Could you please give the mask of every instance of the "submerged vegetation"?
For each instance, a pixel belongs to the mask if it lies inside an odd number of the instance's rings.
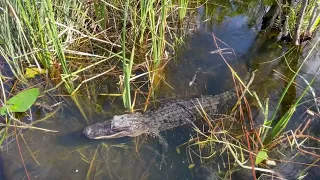
[[[251,85],[255,77],[255,71],[251,74],[251,79],[245,84],[234,74],[233,76],[240,103],[236,104],[233,110],[238,110],[225,115],[220,115],[217,117],[208,117],[203,110],[203,117],[209,129],[204,131],[195,126],[193,127],[197,133],[187,142],[181,145],[179,148],[185,146],[190,158],[190,164],[195,165],[193,164],[194,158],[190,154],[194,154],[199,158],[202,163],[211,165],[210,159],[215,158],[219,161],[210,166],[218,166],[219,170],[216,175],[221,179],[228,178],[226,179],[238,178],[239,174],[245,175],[247,179],[258,179],[266,177],[273,178],[294,178],[303,179],[307,174],[307,170],[312,167],[318,168],[319,155],[318,150],[320,139],[316,136],[308,134],[311,128],[311,124],[317,123],[318,113],[310,109],[301,108],[303,98],[310,93],[313,102],[316,110],[318,107],[314,91],[312,87],[317,75],[314,75],[310,82],[305,80],[299,73],[309,57],[313,54],[318,43],[312,45],[305,58],[293,72],[291,63],[287,63],[287,68],[291,70],[293,74],[290,78],[284,79],[286,86],[275,105],[271,105],[268,98],[259,98],[254,87]],[[285,96],[289,93],[289,89],[298,85],[294,83],[298,77],[303,79],[307,86],[303,89],[298,89],[301,93],[297,98],[293,99],[293,103],[281,115],[280,108],[285,100]],[[290,121],[297,121],[297,116],[293,116],[297,109],[301,109],[306,112],[306,118],[293,130],[286,128]],[[243,169],[252,170],[252,177],[242,173]],[[285,166],[289,163],[296,163],[301,165],[289,168]],[[301,162],[301,156],[308,157]],[[286,56],[290,56],[285,54],[282,58],[286,61]],[[220,55],[224,60],[223,53],[219,52]],[[292,48],[290,53],[296,54]],[[229,167],[224,167],[226,162]],[[231,72],[236,72],[231,68]],[[226,156],[218,157],[222,154]],[[234,173],[238,175],[234,177]],[[256,107],[251,105],[256,104]]]
[[[290,90],[296,91],[296,78],[304,78],[299,75],[303,66],[317,48],[319,41],[314,44],[304,42],[313,38],[313,33],[317,32],[320,18],[319,1],[314,0],[288,1],[252,1],[248,0],[239,2],[227,1],[218,1],[164,0],[113,0],[109,1],[97,0],[90,1],[70,0],[13,0],[9,1],[1,0],[0,5],[0,58],[1,114],[3,118],[0,144],[9,136],[15,136],[18,144],[18,129],[33,129],[49,132],[53,131],[32,126],[45,120],[60,109],[51,109],[59,104],[62,100],[46,108],[52,112],[29,124],[23,120],[34,117],[30,111],[25,119],[18,114],[28,110],[32,105],[45,107],[45,103],[40,105],[34,102],[40,98],[45,102],[48,97],[65,95],[69,96],[87,121],[86,107],[80,105],[79,99],[86,96],[93,101],[97,101],[96,94],[112,97],[120,97],[127,111],[133,112],[138,99],[144,101],[142,109],[146,110],[151,101],[157,96],[156,90],[161,83],[166,84],[164,75],[166,66],[189,31],[196,30],[199,19],[195,15],[199,7],[204,7],[204,12],[200,18],[204,23],[214,18],[220,24],[226,16],[231,17],[241,15],[248,16],[249,27],[261,23],[262,27],[260,35],[268,38],[277,37],[274,41],[291,42],[295,45],[307,44],[310,48],[309,52],[299,65],[292,69],[292,62],[287,62],[287,53],[300,56],[301,47],[297,46],[292,48],[282,56],[277,60],[285,62],[290,76],[282,75],[284,88],[275,104],[254,88],[255,70],[248,81],[241,80],[239,75],[224,57],[223,50],[217,44],[226,44],[213,34],[213,40],[216,49],[214,53],[218,54],[228,67],[239,99],[231,114],[211,119],[204,114],[204,119],[209,128],[205,133],[195,126],[196,135],[186,143],[191,162],[189,168],[194,166],[191,154],[196,154],[202,162],[208,163],[215,155],[226,152],[229,166],[219,175],[231,178],[232,174],[240,168],[249,169],[254,179],[260,174],[255,172],[268,173],[279,176],[277,172],[271,168],[278,154],[288,152],[280,146],[285,144],[296,151],[319,159],[318,153],[312,151],[316,149],[307,145],[320,142],[318,138],[308,134],[307,130],[310,126],[311,120],[303,121],[294,132],[286,128],[303,102],[305,96],[311,94],[313,99],[317,99],[312,86],[316,78],[316,74],[310,81],[303,79],[308,84],[299,90],[300,94],[292,100],[288,107],[282,107]],[[263,122],[259,124],[254,119],[254,109],[263,116]],[[112,87],[100,88],[95,86],[107,82]],[[316,118],[320,112],[314,112],[308,109],[309,115],[313,114],[311,119]],[[306,169],[314,165],[317,160],[307,164]],[[201,154],[204,148],[209,155]],[[318,110],[317,101],[313,102]],[[11,127],[15,128],[13,132],[9,131]],[[26,173],[29,178],[26,166],[24,165]]]

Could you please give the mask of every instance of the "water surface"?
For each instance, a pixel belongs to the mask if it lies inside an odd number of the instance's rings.
[[[68,98],[60,99],[64,101],[61,108],[55,116],[37,125],[40,127],[60,131],[56,133],[47,133],[35,130],[28,130],[23,132],[23,138],[19,137],[19,146],[31,179],[138,179],[214,179],[217,171],[200,163],[199,159],[195,158],[190,162],[189,153],[182,148],[177,152],[176,147],[189,140],[190,134],[194,133],[191,128],[183,127],[161,133],[168,142],[169,146],[166,150],[156,139],[146,136],[135,138],[126,138],[111,140],[89,140],[81,134],[81,130],[87,125],[96,122],[105,120],[115,114],[123,112],[121,98],[109,98],[97,95],[94,101],[84,97],[79,97],[81,106],[91,110],[88,116],[88,122],[82,117],[77,108]],[[202,16],[206,8],[201,7],[197,18],[200,25],[196,31],[184,39],[185,43],[176,50],[177,58],[170,61],[164,73],[167,85],[163,82],[157,91],[157,98],[162,99],[194,97],[206,94],[214,95],[233,87],[233,84],[230,71],[219,54],[209,52],[217,50],[213,35],[224,42],[218,42],[219,48],[231,48],[224,51],[224,57],[231,66],[243,77],[249,69],[259,69],[256,77],[255,84],[259,84],[259,93],[268,92],[272,89],[282,89],[283,85],[271,69],[275,66],[280,73],[288,73],[283,63],[277,61],[261,64],[261,62],[266,62],[275,59],[285,51],[274,44],[274,40],[270,40],[258,34],[258,29],[248,25],[248,16],[243,14],[230,17],[226,15],[222,21],[208,20]],[[2,168],[7,180],[26,179],[26,175],[19,154],[19,149],[15,141],[9,143],[10,138],[2,152]],[[39,118],[46,113],[41,109],[37,111]],[[216,159],[216,163],[222,165],[223,157]],[[195,164],[194,168],[189,168],[190,164]],[[195,75],[195,81],[189,85]],[[296,94],[294,92],[291,97],[295,98]],[[98,85],[103,89],[104,84]]]

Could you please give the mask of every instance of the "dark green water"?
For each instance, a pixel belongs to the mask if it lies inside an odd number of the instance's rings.
[[[112,140],[90,140],[82,135],[81,131],[87,124],[105,120],[109,117],[121,112],[122,102],[120,98],[107,98],[103,96],[98,96],[92,100],[81,97],[80,104],[89,112],[88,116],[89,122],[84,119],[73,103],[67,99],[57,99],[57,103],[63,100],[62,107],[54,117],[36,126],[59,131],[58,133],[47,133],[35,130],[24,131],[23,136],[26,143],[20,138],[19,143],[24,160],[31,179],[68,179],[72,180],[83,179],[160,179],[218,179],[214,176],[218,171],[218,166],[223,166],[223,156],[213,159],[214,163],[209,165],[201,164],[199,158],[194,157],[190,163],[190,154],[182,147],[180,154],[176,151],[177,146],[189,140],[190,134],[194,133],[191,128],[184,127],[162,133],[163,137],[168,141],[169,146],[167,150],[155,139],[151,137],[142,136],[138,138],[127,138]],[[233,87],[230,71],[221,57],[217,54],[209,53],[217,49],[213,39],[212,33],[235,51],[234,55],[230,49],[225,51],[224,57],[235,69],[243,77],[249,69],[258,69],[255,82],[261,95],[274,89],[279,90],[283,89],[284,84],[273,74],[273,68],[286,75],[290,74],[286,69],[284,64],[277,61],[265,64],[260,64],[275,59],[285,51],[271,40],[258,33],[259,26],[248,26],[248,15],[225,16],[219,23],[216,19],[209,20],[199,15],[198,20],[199,28],[185,39],[185,44],[176,50],[177,59],[171,61],[164,73],[167,82],[172,87],[162,84],[157,91],[158,99],[194,97],[206,94],[215,94],[229,89]],[[26,179],[26,175],[19,155],[19,151],[15,141],[11,142],[8,141],[2,151],[3,175],[7,180]],[[295,89],[291,89],[291,97],[287,102],[289,105],[296,96]],[[37,110],[37,116],[41,117],[45,113],[41,110]],[[220,48],[229,48],[220,41],[218,44]],[[205,8],[200,8],[199,14],[204,14]],[[190,82],[196,74],[196,78],[191,87]],[[189,169],[189,165],[195,163],[195,168]],[[101,84],[99,88],[104,89]]]

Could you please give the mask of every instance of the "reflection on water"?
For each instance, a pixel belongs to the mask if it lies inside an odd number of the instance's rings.
[[[161,133],[168,142],[169,148],[164,150],[157,140],[151,137],[142,136],[138,138],[125,138],[113,140],[89,140],[82,135],[81,131],[87,123],[75,108],[65,106],[54,117],[38,125],[39,127],[60,131],[56,133],[47,133],[35,130],[24,131],[23,136],[19,137],[19,146],[31,179],[134,179],[218,179],[216,167],[208,167],[200,162],[196,157],[192,163],[189,158],[190,154],[183,149],[178,153],[176,147],[189,140],[191,129],[183,127]],[[201,22],[197,32],[185,39],[185,44],[177,50],[177,59],[170,62],[164,76],[166,81],[171,87],[163,83],[158,90],[158,98],[187,97],[199,96],[203,94],[216,94],[233,86],[230,72],[225,63],[218,54],[210,53],[216,49],[211,32],[235,51],[237,59],[234,54],[226,53],[225,58],[237,71],[243,74],[247,71],[246,65],[250,64],[250,68],[259,69],[256,81],[263,80],[260,85],[261,93],[270,86],[283,86],[278,83],[270,67],[278,66],[277,71],[282,72],[283,65],[274,62],[266,64],[259,64],[277,58],[282,52],[279,48],[275,48],[262,37],[257,37],[257,31],[247,25],[247,17],[242,15],[232,17],[225,17],[221,23],[213,21]],[[2,161],[6,179],[10,180],[21,179],[27,179],[19,153],[19,149],[15,141],[10,143],[2,151]],[[101,115],[93,113],[90,117],[90,123],[105,120],[116,112],[116,108],[108,105],[110,102],[104,98],[99,100],[99,106],[108,111]],[[220,48],[230,48],[220,41],[218,44]],[[83,101],[82,106],[88,106],[88,101]],[[195,164],[195,168],[190,168],[189,164]],[[223,157],[219,157],[218,161],[223,162]],[[200,8],[201,13],[206,9]]]
[[[59,133],[45,133],[41,131],[31,130],[25,131],[19,140],[19,145],[30,177],[40,179],[205,179],[216,174],[210,170],[201,167],[199,162],[190,162],[186,151],[182,150],[179,155],[176,150],[177,146],[189,140],[189,134],[193,131],[189,128],[179,128],[175,130],[162,133],[169,143],[169,147],[166,151],[158,142],[151,137],[128,138],[100,141],[89,140],[81,135],[82,128],[86,125],[85,121],[74,109],[64,108],[53,118],[39,125],[40,127],[59,131]],[[177,52],[178,58],[170,63],[165,73],[167,83],[171,85],[173,89],[163,84],[159,89],[159,97],[185,97],[198,96],[202,94],[216,94],[232,86],[229,70],[219,55],[209,53],[216,50],[211,32],[214,32],[216,36],[233,48],[238,59],[235,59],[233,54],[224,55],[230,64],[240,71],[245,71],[245,60],[241,58],[252,44],[257,33],[246,26],[246,16],[237,16],[233,18],[227,18],[220,24],[201,23],[201,27],[191,36],[186,39],[185,44]],[[12,141],[2,153],[5,171],[7,179],[26,179],[25,171],[21,161],[16,143]],[[104,120],[105,116],[92,115],[90,123]],[[188,85],[196,74],[193,86]],[[193,163],[197,166],[190,170],[188,166]],[[227,48],[223,43],[219,43],[220,48]],[[114,107],[108,107],[112,112]],[[101,104],[102,108],[105,102]]]

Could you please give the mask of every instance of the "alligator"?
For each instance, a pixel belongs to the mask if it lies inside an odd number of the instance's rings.
[[[116,115],[110,120],[93,124],[86,127],[83,131],[84,135],[91,139],[109,139],[127,137],[135,137],[146,134],[157,136],[159,132],[175,128],[184,125],[189,124],[200,118],[204,111],[210,118],[210,115],[226,113],[229,109],[235,105],[237,99],[235,91],[231,90],[232,91],[227,91],[217,95],[212,96],[208,95],[197,98],[187,99],[181,99],[173,100],[162,103],[159,107],[148,110],[144,113],[139,112],[129,113],[131,114]]]

